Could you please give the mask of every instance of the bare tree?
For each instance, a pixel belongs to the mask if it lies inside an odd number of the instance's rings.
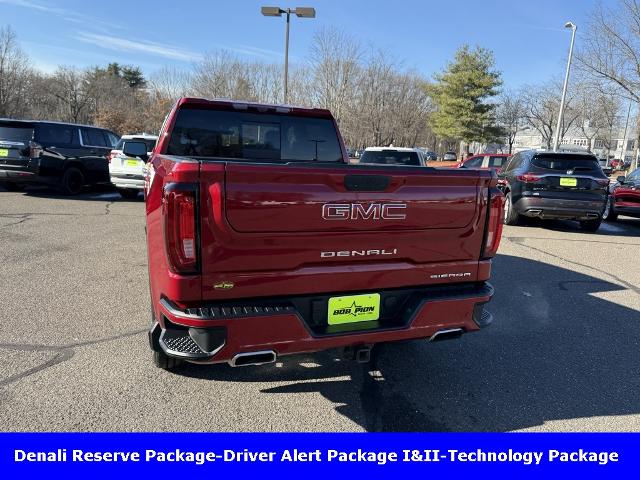
[[[10,27],[4,27],[0,29],[0,117],[12,117],[21,116],[26,113],[26,102],[28,81],[31,71],[28,58],[18,45],[16,39],[16,35]]]
[[[535,87],[526,87],[524,96],[525,112],[524,117],[527,123],[533,128],[540,133],[544,144],[547,149],[551,148],[554,131],[556,125],[560,103],[561,86],[555,81]],[[573,126],[579,116],[579,110],[575,109],[573,105],[573,101],[575,96],[575,88],[569,88],[566,100],[562,124],[560,126],[560,144],[568,130]]]
[[[505,132],[505,138],[509,148],[508,153],[511,154],[516,135],[525,117],[526,108],[524,95],[520,92],[506,90],[501,93],[498,101],[497,116],[498,123]]]
[[[611,83],[620,89],[626,97],[640,103],[640,3],[636,0],[619,0],[615,6],[605,6],[599,3],[591,14],[588,28],[583,38],[583,46],[576,56],[579,66],[597,78]],[[637,167],[638,147],[640,143],[640,127],[637,132],[634,155],[634,167]]]
[[[344,32],[333,28],[325,28],[315,34],[310,53],[310,62],[313,86],[313,103],[324,108],[330,109],[338,122],[343,120],[352,107],[354,94],[360,72],[360,62],[362,58],[362,48],[356,40]]]

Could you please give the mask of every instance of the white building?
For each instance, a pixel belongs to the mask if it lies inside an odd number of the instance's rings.
[[[602,134],[589,140],[584,134],[581,128],[574,126],[569,129],[561,141],[561,145],[588,149],[600,158],[606,158],[608,153],[610,158],[624,158],[631,162],[633,155],[637,136],[635,128],[629,126],[626,137],[627,143],[625,151],[623,153],[624,133],[624,128],[615,128],[610,137],[607,135],[604,139]],[[540,133],[534,128],[528,126],[523,128],[516,134],[513,148],[514,152],[530,149],[546,148],[546,143]],[[610,144],[608,150],[606,138],[610,138]]]

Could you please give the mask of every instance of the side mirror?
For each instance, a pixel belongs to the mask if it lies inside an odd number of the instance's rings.
[[[148,159],[147,147],[144,142],[134,141],[125,141],[123,147],[123,151],[124,155],[131,157],[137,157],[145,161]]]
[[[625,176],[619,176],[618,175],[617,180],[620,184],[623,184],[625,182],[626,178]]]

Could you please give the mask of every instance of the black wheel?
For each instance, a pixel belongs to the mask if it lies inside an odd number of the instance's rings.
[[[596,232],[599,228],[602,222],[602,218],[599,218],[594,220],[580,221],[580,226],[582,230],[589,232]]]
[[[132,199],[137,199],[139,192],[139,190],[131,189],[118,189],[118,193],[120,194],[122,198],[127,199],[134,200]]]
[[[25,187],[26,186],[22,184],[18,184],[11,182],[2,182],[4,183],[0,183],[0,186],[8,191],[13,192],[23,191]]]
[[[182,360],[167,356],[164,352],[153,351],[152,353],[153,361],[154,365],[159,368],[166,370],[170,370],[182,364]]]
[[[82,189],[85,184],[85,178],[83,172],[79,169],[75,167],[70,167],[65,170],[62,179],[62,185],[61,185],[63,193],[67,195],[76,195],[80,193]]]
[[[518,225],[520,222],[520,216],[515,209],[512,202],[512,196],[510,191],[505,195],[504,216],[504,224],[509,225]]]
[[[614,211],[613,200],[610,196],[607,200],[606,206],[604,211],[602,217],[603,220],[609,222],[613,222],[617,220],[618,214]]]

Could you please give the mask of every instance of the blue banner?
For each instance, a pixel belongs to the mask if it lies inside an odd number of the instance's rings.
[[[640,437],[636,434],[480,434],[462,433],[440,434],[352,434],[198,433],[1,433],[0,438],[0,470],[4,478],[46,476],[115,475],[156,474],[160,476],[214,474],[259,475],[298,474],[307,475],[350,474],[369,475],[375,478],[392,474],[465,476],[472,475],[508,475],[517,478],[539,478],[543,475],[579,475],[584,478],[620,475],[636,476],[640,466]]]

